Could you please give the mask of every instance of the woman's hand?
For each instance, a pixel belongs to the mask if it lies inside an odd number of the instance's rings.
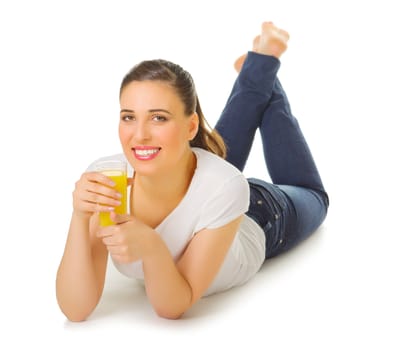
[[[75,189],[73,193],[73,207],[76,214],[80,216],[89,217],[96,212],[109,212],[113,211],[115,207],[121,204],[120,199],[122,195],[114,189],[115,183],[108,177],[98,172],[85,172],[75,184]]]
[[[113,212],[110,214],[111,220],[116,224],[100,228],[97,233],[97,237],[101,239],[110,254],[115,261],[121,263],[127,263],[139,260],[150,253],[150,249],[153,245],[150,240],[156,233],[153,229],[134,217],[129,215],[120,215]]]

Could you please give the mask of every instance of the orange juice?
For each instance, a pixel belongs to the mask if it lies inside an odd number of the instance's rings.
[[[116,185],[115,185],[114,189],[119,192],[123,196],[120,200],[122,204],[117,207],[116,206],[114,211],[118,214],[127,214],[127,175],[125,171],[119,170],[104,170],[100,172],[112,179]],[[107,226],[114,224],[110,217],[110,212],[101,212],[99,215],[100,226]]]

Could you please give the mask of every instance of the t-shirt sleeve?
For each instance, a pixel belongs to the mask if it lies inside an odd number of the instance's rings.
[[[196,232],[206,228],[209,229],[214,229],[225,225],[243,214],[248,210],[249,202],[249,186],[247,181],[243,175],[239,174],[224,182],[214,193],[210,194],[207,202],[202,208],[201,215],[196,227]]]

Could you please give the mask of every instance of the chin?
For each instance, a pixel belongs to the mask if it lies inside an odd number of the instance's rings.
[[[151,164],[143,164],[140,162],[135,161],[131,163],[135,173],[140,175],[147,176],[152,176],[160,173],[160,170],[158,166],[155,166]]]

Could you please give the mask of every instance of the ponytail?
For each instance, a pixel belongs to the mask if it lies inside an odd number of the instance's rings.
[[[226,158],[226,147],[224,142],[220,134],[216,130],[211,128],[205,118],[200,106],[199,101],[197,96],[196,114],[197,112],[199,119],[199,128],[197,133],[194,139],[189,143],[193,147],[198,147],[204,149],[221,157],[222,158]]]

